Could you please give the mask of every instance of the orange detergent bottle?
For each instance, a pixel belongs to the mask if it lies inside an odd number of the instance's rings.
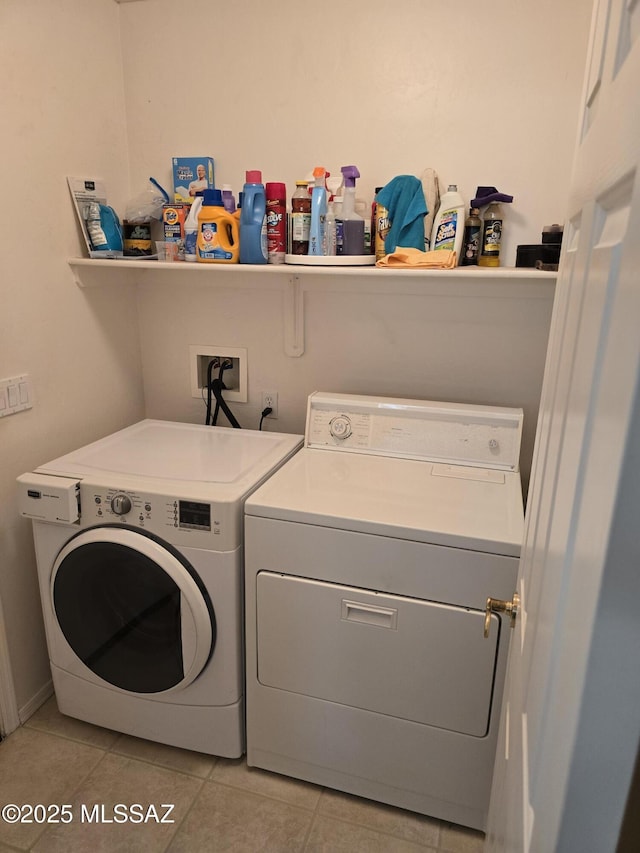
[[[198,215],[198,230],[196,242],[196,261],[203,263],[239,263],[239,232],[238,221],[235,216],[228,213],[224,207],[221,189],[208,189],[203,192],[203,203]]]

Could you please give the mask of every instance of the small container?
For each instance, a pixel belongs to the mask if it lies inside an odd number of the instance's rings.
[[[482,227],[482,221],[480,218],[478,208],[471,208],[465,222],[464,235],[462,249],[462,255],[460,261],[460,265],[477,265],[480,247],[480,243]]]
[[[309,248],[309,235],[311,215],[311,197],[309,193],[307,181],[296,181],[296,189],[291,200],[291,253],[295,255],[307,255]]]
[[[232,214],[236,211],[236,206],[231,185],[224,184],[222,188],[222,193],[223,205],[227,211]]]
[[[124,219],[123,224],[124,239],[123,244],[124,248],[123,252],[124,256],[137,257],[152,255],[151,225],[150,220],[131,222]]]
[[[385,240],[391,226],[388,210],[385,206],[376,201],[375,206],[375,220],[374,241],[376,262],[386,256]],[[378,188],[377,192],[383,188]]]

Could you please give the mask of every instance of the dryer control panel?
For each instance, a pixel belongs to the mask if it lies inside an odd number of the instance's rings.
[[[464,404],[316,392],[309,397],[305,435],[305,447],[379,455],[513,471],[518,471],[523,416],[522,409]]]

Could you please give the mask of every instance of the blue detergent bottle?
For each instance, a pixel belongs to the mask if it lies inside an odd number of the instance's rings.
[[[257,170],[246,171],[246,182],[243,187],[242,206],[240,213],[240,264],[266,264],[268,260],[267,229],[266,216],[266,195],[261,172]]]

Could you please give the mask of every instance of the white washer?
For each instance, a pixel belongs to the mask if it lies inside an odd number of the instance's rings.
[[[51,462],[19,478],[21,513],[32,519],[40,588],[54,686],[60,712],[98,725],[154,741],[225,757],[238,757],[244,752],[243,643],[242,630],[243,504],[246,497],[303,444],[300,436],[145,420]]]
[[[245,506],[245,565],[247,692],[247,763],[478,829],[485,828],[508,646],[508,619],[492,614],[489,638],[483,638],[486,597],[512,600],[523,528],[522,496],[518,465],[523,413],[515,409],[320,393],[309,397],[305,447],[248,499]]]

